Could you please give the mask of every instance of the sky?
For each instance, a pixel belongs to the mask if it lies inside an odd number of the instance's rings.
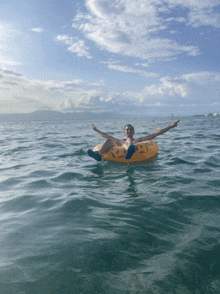
[[[213,113],[220,113],[220,0],[74,0],[1,0],[0,19],[0,113],[28,113],[38,110],[54,110],[64,112],[110,112],[135,116],[180,116]]]

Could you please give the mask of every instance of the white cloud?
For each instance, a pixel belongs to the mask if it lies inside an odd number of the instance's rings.
[[[218,14],[214,12],[215,6],[219,4],[219,0],[211,0],[207,1],[203,0],[167,0],[163,2],[159,0],[150,1],[136,0],[114,0],[110,1],[106,0],[86,0],[86,6],[88,10],[88,14],[77,14],[73,23],[73,27],[82,31],[88,39],[92,40],[101,48],[113,53],[116,53],[128,56],[138,57],[144,59],[164,58],[176,56],[180,54],[188,54],[194,56],[200,54],[197,47],[188,45],[184,46],[179,44],[173,40],[164,38],[161,34],[163,31],[168,29],[172,34],[175,31],[169,28],[170,22],[175,21],[185,25],[191,25],[195,27],[203,25],[211,25],[215,27],[219,27],[220,19]],[[177,9],[183,13],[185,17],[170,17],[171,13]]]
[[[80,57],[85,57],[90,59],[92,58],[88,52],[86,51],[90,48],[86,46],[84,41],[82,40],[76,40],[75,38],[67,36],[68,35],[58,35],[55,39],[55,41],[65,43],[63,44],[68,45],[68,50],[73,53],[75,53]]]
[[[0,109],[2,113],[19,112],[29,112],[43,108],[54,109],[62,111],[112,111],[118,113],[129,113],[141,115],[151,114],[154,110],[156,115],[164,115],[164,109],[170,109],[175,104],[178,108],[181,103],[183,110],[188,105],[200,105],[207,103],[214,108],[219,104],[220,82],[220,73],[209,72],[193,73],[174,78],[168,77],[161,78],[159,82],[145,87],[142,91],[110,92],[107,91],[103,82],[93,83],[78,79],[68,81],[42,80],[32,79],[14,70],[5,69],[7,70],[0,70]]]
[[[218,28],[220,27],[220,15],[216,13],[215,14],[212,10],[208,10],[200,11],[195,10],[190,13],[189,18],[190,22],[189,23],[194,27],[198,27],[203,25],[203,26],[207,25],[212,26]]]
[[[8,77],[12,76],[16,77],[14,76],[19,77],[23,77],[23,75],[21,73],[14,70],[8,69],[3,69],[2,72],[4,75]]]
[[[201,73],[189,74],[174,78],[167,77],[161,78],[158,84],[147,86],[140,92],[116,92],[106,93],[103,91],[97,91],[97,90],[85,92],[77,97],[77,99],[71,99],[71,104],[68,99],[65,104],[66,104],[66,110],[68,107],[81,110],[86,109],[92,111],[106,111],[110,109],[116,112],[143,114],[146,114],[146,111],[152,111],[157,108],[158,114],[163,114],[162,109],[167,108],[173,108],[174,102],[178,110],[178,107],[184,108],[185,107],[189,108],[190,106],[195,107],[208,102],[208,105],[218,105],[217,102],[210,102],[219,98],[219,96],[215,92],[216,89],[220,90],[220,73],[204,72]],[[191,103],[180,103],[180,101],[190,101]]]
[[[41,28],[39,27],[37,28],[32,28],[31,30],[34,32],[41,33],[45,31]]]
[[[135,63],[136,66],[149,67],[149,64],[147,63]]]
[[[145,87],[142,91],[112,92],[107,93],[104,89],[102,90],[95,88],[93,90],[81,87],[71,91],[69,94],[65,103],[59,106],[60,107],[66,110],[77,109],[81,110],[85,109],[94,111],[98,110],[103,111],[110,109],[117,112],[121,111],[123,112],[128,111],[144,111],[145,107],[152,108],[156,107],[159,108],[170,107],[174,101],[182,101],[193,100],[200,104],[203,100],[211,102],[210,98],[214,99],[214,103],[219,98],[220,82],[220,73],[204,72],[201,73],[189,74],[174,78],[167,77],[161,78],[158,84],[154,84]]]
[[[219,98],[220,84],[220,73],[210,72],[201,72],[199,73],[195,73],[183,75],[179,77],[173,78],[168,77],[164,77],[160,79],[160,83],[157,85],[151,85],[144,88],[142,92],[143,96],[142,99],[145,100],[151,98],[159,99],[163,99],[169,97],[184,98],[188,98],[196,99],[199,97],[202,99]]]
[[[197,105],[195,104],[184,104],[186,105],[181,104],[180,107],[195,107]]]
[[[176,34],[178,32],[175,30],[171,30],[170,33],[172,34]]]
[[[64,110],[71,111],[69,110],[73,111],[75,109],[73,100],[71,98],[67,98],[65,101],[60,103],[61,104],[57,106],[57,109],[62,110]]]
[[[156,102],[155,104],[154,102],[154,106],[161,107],[161,106],[165,106],[166,105],[160,102]]]
[[[142,76],[154,78],[159,78],[160,76],[159,74],[155,73],[148,72],[141,70],[136,69],[128,66],[125,66],[113,64],[109,64],[108,67],[110,69],[112,69],[118,71],[129,73],[136,73],[141,75]]]
[[[15,62],[5,58],[1,53],[0,56],[0,68],[4,68],[9,66],[12,67],[10,66],[15,67],[20,66],[21,64],[17,62]]]
[[[172,22],[175,21],[176,22],[183,23],[187,21],[186,18],[182,17],[170,17],[172,18],[168,18],[164,21],[168,22]]]
[[[28,77],[14,70],[8,69],[4,70],[0,70],[0,113],[23,112],[29,112],[43,108],[54,109],[59,109],[59,110],[77,107],[83,108],[83,102],[80,107],[80,101],[86,101],[86,97],[93,95],[97,95],[101,92],[97,89],[101,87],[103,82],[88,82],[80,79],[76,79],[68,81],[44,80],[39,80]],[[74,103],[70,104],[73,99]]]
[[[85,42],[82,40],[77,41],[79,42],[73,43],[69,48],[68,46],[68,50],[69,50],[73,53],[77,53],[77,55],[81,57],[84,56],[88,58],[92,58],[91,57],[86,50],[89,49],[89,48],[85,46]]]
[[[54,91],[58,91],[71,95],[80,89],[81,90],[89,90],[95,87],[98,87],[102,85],[102,82],[98,83],[93,83],[87,82],[83,80],[79,79],[74,79],[76,80],[66,81],[53,81],[53,83],[51,83],[50,90]]]
[[[191,83],[191,84],[195,83],[199,85],[204,85],[212,87],[215,85],[218,87],[220,87],[219,82],[220,84],[220,74],[215,72],[201,72],[199,73],[195,73],[183,75],[183,79]]]

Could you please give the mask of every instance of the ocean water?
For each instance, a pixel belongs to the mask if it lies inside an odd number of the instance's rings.
[[[92,122],[101,130],[119,138],[123,138],[123,129],[126,123],[132,123],[136,131],[135,138],[145,135],[170,124],[179,118],[167,118],[144,119],[53,122],[0,123],[0,290],[1,294],[76,294],[81,293],[136,294],[140,293],[153,294],[175,293],[180,294],[220,293],[220,117],[182,117],[178,127],[154,139],[159,145],[159,155],[143,164],[130,164],[118,165],[107,162],[97,162],[87,156],[86,150],[104,141],[91,128]]]

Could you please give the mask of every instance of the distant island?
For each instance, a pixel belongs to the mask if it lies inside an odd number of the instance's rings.
[[[213,114],[211,113],[204,115],[207,116],[220,116],[220,114],[216,113]]]
[[[98,119],[103,119],[124,118],[128,117],[128,116],[121,114],[119,114],[108,112],[93,113],[89,112],[71,112],[63,113],[58,111],[44,110],[39,110],[41,111],[37,111],[30,113],[0,114],[0,122],[16,122],[37,121],[58,121],[73,120]]]
[[[218,113],[216,113],[212,114],[214,113],[211,113],[207,114],[200,114],[192,115],[197,117],[202,116],[220,116],[220,114]]]

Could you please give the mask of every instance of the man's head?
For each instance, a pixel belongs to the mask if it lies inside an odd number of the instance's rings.
[[[134,133],[134,128],[131,124],[127,124],[124,129],[124,134],[125,134],[127,138],[131,138],[129,137],[133,138],[133,136],[135,132]]]

